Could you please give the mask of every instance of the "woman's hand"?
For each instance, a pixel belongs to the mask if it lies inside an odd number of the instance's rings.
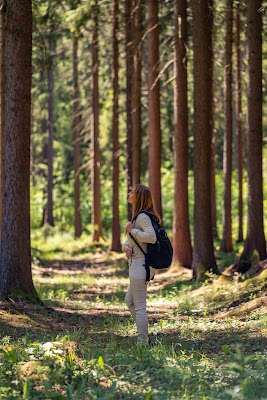
[[[129,258],[133,256],[133,250],[128,244],[124,246],[124,251],[126,254],[127,258]]]
[[[130,233],[134,227],[134,224],[132,222],[128,221],[125,226],[126,231]]]

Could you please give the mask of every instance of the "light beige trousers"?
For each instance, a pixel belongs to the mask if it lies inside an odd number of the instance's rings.
[[[147,292],[146,275],[146,271],[144,266],[145,260],[144,258],[136,258],[129,262],[129,275],[130,283],[125,299],[126,304],[130,311],[137,325],[138,343],[144,343],[148,341],[148,320],[146,308],[146,298]]]

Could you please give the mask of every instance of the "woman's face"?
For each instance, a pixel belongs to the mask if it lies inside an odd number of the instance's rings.
[[[134,200],[134,196],[133,189],[131,189],[128,194],[128,202],[129,204],[133,204]]]

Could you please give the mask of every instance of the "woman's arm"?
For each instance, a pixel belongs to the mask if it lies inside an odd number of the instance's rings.
[[[152,225],[150,217],[143,213],[138,216],[138,222],[142,230],[141,230],[134,228],[131,231],[132,236],[136,239],[141,242],[150,243],[155,243],[157,239],[155,231]]]
[[[125,252],[125,249],[128,245],[129,247],[129,244],[127,240],[122,246],[122,251]]]
[[[133,249],[129,244],[127,240],[123,245],[122,247],[122,251],[126,254],[127,258],[133,257],[134,253],[134,250]]]

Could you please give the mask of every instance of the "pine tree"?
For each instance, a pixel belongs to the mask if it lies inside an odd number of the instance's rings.
[[[32,279],[31,268],[30,225],[30,146],[31,114],[31,79],[32,35],[32,5],[31,0],[6,0],[6,26],[4,34],[5,52],[4,60],[5,70],[5,111],[4,134],[4,168],[2,214],[2,226],[0,272],[0,295],[16,297],[26,294],[30,299],[37,299]]]
[[[212,131],[211,148],[211,208],[212,226],[213,238],[216,239],[218,238],[217,223],[216,190],[216,184],[215,180],[216,176],[216,140],[215,119],[215,115],[214,92],[215,87],[214,78],[214,64],[213,49],[215,41],[214,27],[213,18],[212,19],[212,37],[211,39],[212,43],[211,48],[212,56],[211,54],[212,60],[212,73],[211,71],[212,79],[211,84],[212,86],[211,91],[212,89],[212,94],[211,117],[211,127]],[[210,6],[214,8],[213,5],[213,0],[210,1]]]
[[[53,208],[53,164],[54,152],[53,148],[54,124],[54,78],[53,63],[55,48],[55,41],[53,35],[53,30],[51,29],[49,40],[49,48],[48,71],[48,133],[49,131],[48,140],[48,150],[47,154],[48,164],[48,174],[47,197],[47,211],[45,223],[47,223],[54,227]]]
[[[193,275],[195,279],[204,279],[206,271],[218,272],[214,255],[211,213],[211,149],[212,127],[211,123],[212,89],[210,83],[212,79],[212,21],[213,17],[211,0],[194,0],[193,5],[193,34],[194,56],[194,234],[193,265]]]
[[[174,169],[175,177],[174,200],[173,225],[173,239],[172,243],[174,252],[173,257],[173,262],[179,262],[182,266],[191,267],[192,261],[192,250],[189,223],[188,196],[188,116],[187,93],[187,49],[187,1],[175,0],[175,46],[174,75],[175,79],[174,84],[174,99],[175,141],[174,156],[175,160]]]
[[[80,128],[79,105],[79,97],[78,74],[78,38],[74,32],[72,36],[73,44],[73,137],[74,159],[74,220],[75,234],[75,238],[81,237],[81,224],[80,201],[80,175],[79,177],[80,169],[80,141],[79,132]]]
[[[134,23],[133,38],[133,79],[132,88],[133,92],[132,97],[132,174],[132,178],[133,186],[140,183],[141,167],[141,83],[141,50],[142,28],[142,0],[135,0],[133,16]]]
[[[111,250],[121,252],[120,229],[119,202],[119,81],[118,77],[119,67],[119,39],[118,41],[119,23],[118,21],[119,17],[119,13],[118,0],[113,0],[113,130],[112,128],[113,134],[113,207],[112,230],[112,239]]]
[[[240,3],[241,2],[237,1],[236,8],[236,110],[237,128],[238,150],[238,179],[239,195],[238,202],[239,220],[238,241],[241,242],[243,241],[243,141],[242,118],[242,97],[241,74],[241,54],[240,31]]]
[[[91,177],[92,185],[92,223],[94,227],[93,236],[93,241],[98,241],[102,235],[101,205],[100,173],[100,164],[99,141],[99,98],[98,75],[99,66],[98,47],[98,4],[96,2],[92,9],[93,21],[92,46],[92,78],[91,82],[92,98],[92,121],[91,125],[92,167]]]
[[[232,192],[231,188],[232,180],[232,138],[233,140],[232,127],[232,45],[233,35],[232,31],[233,21],[233,0],[227,0],[226,19],[226,46],[225,51],[224,74],[224,115],[225,119],[224,142],[224,155],[223,159],[224,169],[224,179],[225,183],[223,213],[223,231],[221,243],[221,251],[229,252],[233,250],[232,235],[232,202],[231,198]]]
[[[126,61],[126,103],[127,125],[127,189],[129,193],[133,185],[132,178],[132,165],[133,159],[132,155],[133,139],[132,108],[132,102],[133,80],[133,28],[134,30],[133,21],[133,0],[125,0],[125,39]],[[131,206],[128,202],[128,219],[131,220]]]
[[[159,72],[159,44],[158,9],[158,0],[148,0],[148,80],[149,94],[148,98],[149,106],[149,186],[153,195],[155,207],[159,214],[162,215],[161,192],[161,137],[160,114],[160,95]]]
[[[2,211],[2,201],[3,179],[3,162],[4,140],[4,116],[5,112],[4,105],[4,88],[5,84],[4,63],[4,56],[5,52],[4,41],[4,18],[2,12],[0,14],[0,243],[1,241],[1,233]],[[3,10],[4,5],[4,1],[2,0],[0,2],[0,9]]]
[[[242,258],[250,260],[255,249],[258,253],[261,260],[266,258],[266,246],[263,223],[263,195],[262,172],[262,12],[261,8],[262,4],[261,0],[247,0],[247,60],[248,64],[247,75],[247,96],[248,100],[247,123],[247,170],[248,192],[248,219],[247,234]]]

